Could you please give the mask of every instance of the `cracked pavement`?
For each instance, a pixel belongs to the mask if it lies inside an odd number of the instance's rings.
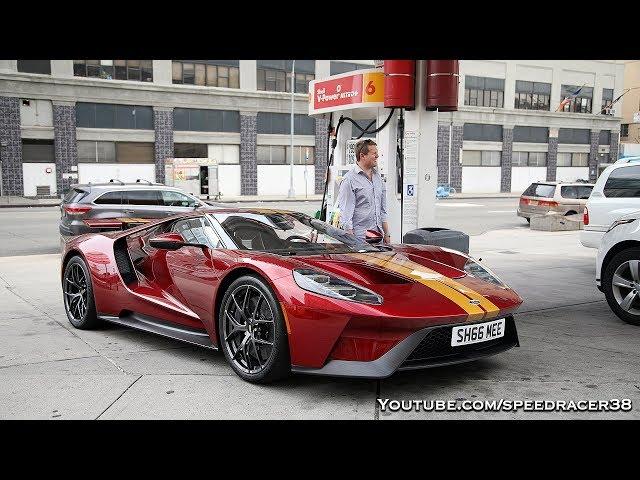
[[[593,282],[595,251],[579,245],[578,232],[536,232],[525,229],[493,230],[471,238],[471,252],[511,285],[525,300],[516,319],[521,346],[487,359],[467,364],[418,371],[402,372],[382,381],[341,379],[296,375],[276,384],[257,386],[242,381],[227,367],[222,354],[154,335],[109,324],[95,331],[76,330],[70,325],[64,312],[59,281],[59,256],[55,254],[0,257],[0,419],[417,419],[486,419],[509,418],[527,419],[596,418],[621,419],[640,418],[640,328],[625,324],[613,314]],[[396,400],[587,400],[632,399],[634,406],[631,412],[570,413],[550,412],[381,412],[376,398]]]

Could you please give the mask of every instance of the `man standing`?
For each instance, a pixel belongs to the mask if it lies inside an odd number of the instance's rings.
[[[340,228],[364,240],[367,230],[375,230],[384,235],[384,244],[390,244],[390,238],[387,220],[386,197],[386,186],[377,170],[378,153],[376,143],[372,140],[366,139],[358,142],[355,147],[356,163],[353,168],[344,177],[340,185],[337,206],[340,210],[339,223]]]

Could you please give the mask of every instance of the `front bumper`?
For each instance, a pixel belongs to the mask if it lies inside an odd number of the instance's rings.
[[[429,327],[420,330],[412,334],[379,358],[368,362],[360,361],[330,360],[320,369],[292,366],[292,371],[298,373],[344,377],[380,379],[388,377],[399,370],[409,370],[427,368],[462,363],[475,360],[502,352],[519,345],[519,341],[513,315],[505,316],[505,335],[500,338],[486,342],[456,347],[450,346],[452,328],[470,323],[462,323]]]

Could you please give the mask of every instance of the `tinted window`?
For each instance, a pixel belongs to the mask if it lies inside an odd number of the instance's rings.
[[[561,196],[564,198],[573,199],[577,199],[578,195],[578,190],[576,186],[562,186],[561,189]]]
[[[136,205],[161,205],[161,200],[158,191],[150,190],[132,190],[130,191],[123,192],[124,196],[123,204]]]
[[[181,193],[173,191],[161,191],[164,206],[179,207],[193,207],[195,204],[195,200],[192,199]]]
[[[553,198],[555,191],[555,185],[543,184],[534,183],[526,189],[523,195],[537,197]]]
[[[502,125],[480,124],[465,123],[463,130],[463,139],[466,140],[489,141],[497,141],[501,142],[503,140]]]
[[[22,139],[22,158],[24,163],[54,163],[55,159],[54,140],[42,140]]]
[[[544,127],[516,126],[515,125],[513,133],[513,141],[516,142],[544,143],[548,142],[548,128]]]
[[[212,248],[217,248],[221,246],[221,243],[212,226],[211,226],[201,217],[178,221],[175,225],[174,223],[173,231],[181,234],[186,242],[191,243],[206,245]]]
[[[122,203],[122,191],[116,191],[114,192],[109,192],[102,195],[93,202],[99,204],[103,204],[118,205]]]
[[[593,186],[578,186],[578,199],[587,199],[589,198],[593,188]]]
[[[17,68],[19,72],[31,73],[46,74],[51,74],[51,60],[17,60]]]
[[[207,144],[185,144],[176,143],[174,146],[174,158],[207,158],[208,154],[208,148]]]
[[[625,167],[614,170],[610,175],[604,187],[603,192],[606,197],[640,197],[640,166],[634,166],[632,167]]]
[[[88,195],[88,192],[78,189],[71,189],[65,196],[63,202],[66,203],[77,203],[83,198]]]

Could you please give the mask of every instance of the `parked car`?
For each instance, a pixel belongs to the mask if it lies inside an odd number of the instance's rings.
[[[197,207],[209,206],[197,198],[184,192],[180,189],[159,184],[137,182],[128,184],[116,181],[103,184],[72,185],[60,205],[61,215],[59,226],[60,234],[64,236],[77,235],[90,232],[121,229],[123,225],[121,219],[153,219],[190,211]]]
[[[636,162],[616,162],[605,169],[596,182],[584,212],[584,228],[579,235],[582,245],[592,248],[599,248],[603,236],[613,223],[622,216],[640,210],[640,165]]]
[[[517,209],[517,215],[525,218],[529,223],[532,216],[553,212],[563,215],[582,214],[585,205],[594,186],[593,184],[577,182],[568,183],[560,182],[534,182],[523,193],[520,198],[519,205]]]
[[[601,244],[596,259],[596,285],[603,292],[612,311],[625,322],[640,326],[640,211],[618,217],[603,235]]]
[[[61,280],[65,312],[71,324],[78,329],[92,329],[104,321],[147,331],[213,349],[220,349],[233,370],[246,381],[263,383],[287,376],[290,372],[364,378],[386,378],[398,370],[412,370],[470,361],[499,353],[519,345],[514,312],[523,300],[483,264],[461,252],[428,245],[373,245],[324,222],[300,213],[275,209],[201,209],[118,232],[97,233],[76,237],[65,243],[62,259]]]

